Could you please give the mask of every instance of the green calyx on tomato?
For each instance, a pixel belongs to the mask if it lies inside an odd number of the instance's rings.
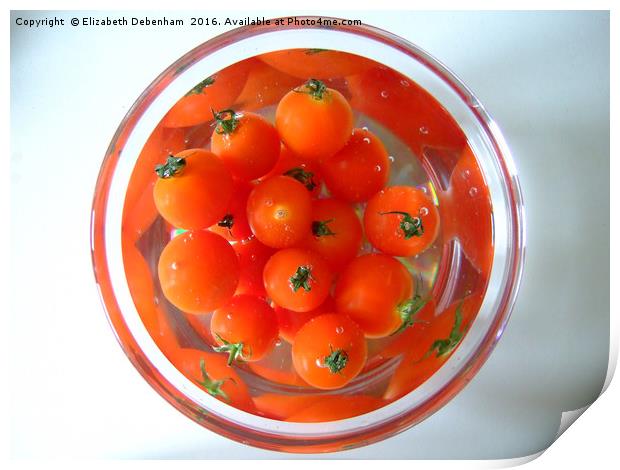
[[[328,49],[312,48],[311,49],[307,49],[305,52],[306,55],[313,55],[319,53],[328,51]]]
[[[194,94],[201,94],[204,89],[205,88],[212,85],[215,81],[215,76],[209,76],[200,82],[187,93],[186,96],[188,96]]]
[[[198,384],[202,386],[209,394],[215,397],[221,397],[228,402],[229,398],[228,396],[221,388],[225,380],[212,380],[209,376],[207,372],[205,367],[205,363],[204,359],[200,359],[200,368],[202,375],[202,381],[198,381]]]
[[[435,340],[431,346],[425,357],[431,355],[436,351],[436,357],[442,357],[447,355],[454,350],[463,338],[466,328],[461,330],[462,316],[461,310],[462,308],[462,301],[457,308],[455,314],[455,319],[454,324],[449,334],[448,338]]]
[[[220,336],[216,334],[218,340],[223,343],[221,346],[217,346],[213,347],[213,351],[228,353],[229,355],[227,363],[230,367],[234,360],[241,361],[251,356],[251,352],[246,358],[243,352],[244,346],[243,342],[233,343],[227,341]]]
[[[240,115],[236,113],[233,109],[227,109],[217,112],[212,109],[213,116],[216,122],[216,126],[215,131],[219,134],[231,134],[237,127],[239,120]]]
[[[394,214],[403,216],[400,222],[400,229],[404,232],[405,239],[409,239],[414,236],[421,237],[424,233],[424,228],[422,224],[422,219],[419,217],[415,217],[411,216],[408,212],[394,211],[388,212],[381,212],[380,215],[385,215]]]
[[[339,373],[345,368],[348,361],[348,355],[345,350],[341,349],[333,350],[334,349],[330,346],[331,353],[325,357],[324,362],[329,369],[331,373]]]
[[[314,180],[314,173],[307,171],[300,167],[295,167],[282,174],[286,176],[292,177],[301,183],[310,191],[316,188],[317,184]]]
[[[327,224],[333,222],[333,219],[322,221],[312,221],[312,231],[313,235],[317,237],[326,236],[334,236],[337,234],[331,230]]]
[[[416,293],[413,298],[405,301],[398,305],[397,309],[402,321],[401,326],[391,335],[395,335],[416,323],[426,323],[415,318],[418,312],[425,306],[428,301],[428,298],[423,298],[418,294]]]
[[[289,278],[290,283],[292,288],[294,292],[297,292],[299,288],[303,288],[305,292],[310,292],[312,288],[311,289],[310,281],[314,279],[312,275],[312,268],[309,266],[299,266],[294,275]]]
[[[305,93],[309,95],[316,100],[323,100],[325,95],[327,91],[327,87],[322,81],[312,78],[310,78],[304,85],[304,89],[296,89],[293,91],[300,93]]]
[[[184,157],[176,157],[173,155],[169,155],[167,159],[165,164],[159,164],[155,166],[155,171],[159,178],[165,179],[170,178],[179,174],[183,169],[186,165],[186,161]]]

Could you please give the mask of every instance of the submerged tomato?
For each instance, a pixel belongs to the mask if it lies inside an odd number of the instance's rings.
[[[282,248],[293,246],[303,239],[310,230],[311,222],[311,198],[306,188],[295,179],[284,176],[275,176],[258,184],[249,195],[247,206],[247,215],[250,226],[257,239],[269,247]]]
[[[327,313],[336,312],[335,303],[332,297],[327,297],[327,299],[318,307],[307,312],[297,312],[275,305],[274,310],[276,314],[278,322],[280,336],[289,343],[293,343],[295,335],[307,322],[316,317]]]
[[[247,80],[241,92],[237,98],[235,108],[244,109],[252,111],[267,107],[275,104],[289,91],[300,84],[300,80],[297,78],[282,72],[274,68],[260,60],[255,60],[252,64]]]
[[[322,396],[315,402],[297,412],[292,414],[286,418],[286,421],[293,422],[317,422],[315,423],[341,420],[365,414],[384,406],[386,402],[379,398],[367,395],[329,395]]]
[[[335,389],[343,387],[358,375],[366,362],[367,354],[367,347],[363,332],[358,325],[345,315],[331,313],[322,315],[309,321],[299,330],[294,339],[292,353],[295,370],[308,384],[321,389]]]
[[[281,99],[276,110],[276,127],[284,144],[298,155],[311,159],[320,160],[333,155],[343,147],[351,135],[353,120],[351,107],[341,93],[327,87],[320,81],[311,79],[303,86],[291,91]]]
[[[304,185],[314,199],[318,197],[322,189],[323,180],[319,170],[319,164],[311,160],[300,157],[282,144],[279,159],[272,171],[266,175],[261,179],[267,179],[273,176],[287,176],[295,179]]]
[[[276,315],[272,308],[262,299],[249,295],[239,295],[233,297],[226,305],[216,310],[211,318],[211,332],[219,346],[216,351],[229,353],[229,365],[236,359],[246,362],[252,362],[260,360],[273,348],[278,336],[278,325]]]
[[[180,349],[169,358],[173,365],[189,379],[218,400],[245,411],[256,414],[256,409],[246,385],[233,368],[228,366],[225,356],[194,349]]]
[[[333,156],[323,161],[322,170],[326,185],[333,196],[349,202],[361,202],[369,199],[388,184],[390,169],[390,163],[387,151],[380,140],[370,131],[363,129],[355,129],[344,147]]]
[[[435,240],[439,233],[439,213],[436,207],[427,195],[420,189],[408,186],[391,186],[379,192],[368,202],[364,215],[364,226],[366,235],[373,246],[379,250],[389,255],[405,257],[419,254],[428,248]]]
[[[163,293],[170,302],[184,312],[197,314],[206,313],[225,304],[232,296],[237,286],[239,278],[239,265],[237,257],[231,245],[219,235],[206,231],[191,232],[190,230],[174,238],[164,247],[159,259],[158,268],[159,279]]]
[[[336,285],[335,294],[335,299],[338,311],[348,315],[361,327],[367,337],[372,338],[381,338],[394,333],[400,328],[405,328],[411,325],[425,301],[419,292],[414,293],[412,277],[405,266],[397,260],[389,256],[377,253],[373,253],[358,257],[351,262],[341,274]]]
[[[240,241],[250,238],[252,234],[247,218],[247,200],[253,187],[250,183],[238,180],[233,183],[232,195],[224,217],[209,229],[229,240]]]
[[[233,247],[238,257],[240,269],[239,283],[235,294],[251,294],[263,297],[266,297],[266,293],[263,280],[263,271],[266,263],[276,250],[263,244],[254,237],[235,244]]]
[[[163,218],[175,227],[192,230],[197,230],[207,228],[221,220],[226,213],[232,193],[233,185],[232,178],[229,172],[220,160],[212,153],[202,149],[190,149],[169,157],[164,165],[158,166],[157,171],[159,177],[154,187],[153,192],[156,207]]]
[[[315,309],[323,303],[329,294],[333,276],[332,272],[327,263],[320,255],[308,250],[291,248],[280,250],[269,259],[265,266],[263,276],[266,291],[269,297],[279,306],[298,312],[305,312]]]
[[[247,181],[253,180],[265,175],[275,166],[280,154],[280,139],[274,126],[261,116],[251,112],[244,111],[238,113],[231,109],[215,112],[216,126],[211,139],[211,149],[225,164],[235,178]]]
[[[312,231],[302,243],[303,246],[323,256],[334,271],[341,271],[357,254],[362,244],[362,229],[360,221],[354,210],[350,205],[336,199],[315,199],[312,204]]]

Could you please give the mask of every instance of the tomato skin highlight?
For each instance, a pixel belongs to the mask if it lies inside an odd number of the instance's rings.
[[[387,336],[393,333],[403,324],[398,308],[403,302],[412,298],[413,292],[413,281],[411,275],[402,263],[386,254],[372,253],[355,258],[345,269],[341,274],[336,285],[335,294],[335,299],[338,311],[347,315],[360,326],[367,338],[379,338]]]
[[[293,246],[303,239],[310,230],[311,222],[311,198],[306,188],[299,182],[292,178],[284,176],[275,176],[258,184],[251,192],[247,204],[247,217],[250,226],[257,239],[266,245],[275,248],[283,248]]]
[[[208,231],[186,232],[172,239],[164,248],[160,256],[158,267],[158,274],[162,290],[165,296],[171,303],[184,312],[197,314],[210,312],[226,303],[232,296],[237,286],[239,278],[239,265],[237,257],[231,245],[220,236]]]
[[[233,184],[233,189],[231,198],[226,213],[223,218],[211,227],[210,230],[220,235],[230,241],[241,241],[250,238],[252,234],[247,218],[247,200],[253,187],[252,185],[244,181],[236,180]]]
[[[250,294],[262,297],[266,297],[266,293],[263,280],[263,271],[266,263],[276,250],[263,244],[254,237],[237,243],[233,247],[238,257],[240,269],[239,282],[235,294]]]
[[[203,377],[200,365],[202,360],[209,379],[215,381],[222,380],[221,390],[227,396],[217,395],[212,395],[217,399],[225,403],[242,410],[251,413],[256,414],[256,408],[246,385],[233,368],[228,366],[226,357],[218,354],[203,351],[195,349],[184,348],[176,350],[169,358],[173,365],[190,380],[200,387],[204,388],[201,384]]]
[[[386,186],[389,179],[390,169],[390,163],[387,151],[378,137],[368,130],[356,128],[343,148],[330,158],[324,160],[321,168],[326,185],[333,196],[348,202],[364,202]]]
[[[318,307],[307,312],[296,312],[282,307],[278,305],[273,306],[277,317],[280,337],[292,344],[297,333],[305,323],[318,316],[336,311],[334,299],[328,296],[326,300]]]
[[[294,152],[300,156],[315,160],[320,160],[332,156],[344,146],[351,134],[353,123],[353,117],[351,107],[341,93],[333,89],[327,88],[321,99],[315,98],[308,93],[308,87],[304,85],[298,89],[292,90],[281,99],[276,110],[276,127],[283,142]]]
[[[367,347],[363,332],[358,325],[345,315],[331,313],[319,316],[309,321],[299,330],[294,339],[292,352],[294,369],[308,384],[321,389],[335,389],[343,387],[359,374],[365,364],[367,356]],[[345,365],[339,370],[334,370],[329,365],[329,357],[340,352],[346,356]]]
[[[384,253],[394,256],[413,256],[421,253],[429,247],[436,239],[439,233],[439,211],[430,198],[420,189],[408,186],[391,186],[379,192],[368,202],[364,215],[364,225],[366,236],[373,246]],[[406,220],[421,220],[421,235],[416,234],[407,238],[403,226]],[[411,219],[406,218],[407,216],[401,213],[409,214]]]
[[[233,184],[232,177],[222,162],[212,153],[202,149],[189,149],[179,153],[175,156],[185,160],[185,165],[178,174],[167,178],[158,178],[153,189],[153,195],[157,209],[164,219],[175,227],[191,230],[197,230],[207,228],[222,219],[225,214],[232,194]]]
[[[274,126],[261,116],[251,112],[245,111],[237,114],[236,127],[229,133],[223,132],[220,126],[216,126],[211,139],[211,151],[217,155],[225,164],[235,178],[245,181],[253,180],[265,175],[273,168],[278,160],[280,152],[280,138]]]
[[[263,278],[267,294],[277,305],[296,312],[307,312],[320,306],[328,296],[333,278],[333,274],[327,263],[320,255],[308,250],[290,248],[281,250],[274,254],[265,265]],[[305,286],[294,287],[293,279],[296,275],[301,283],[306,282]]]
[[[341,271],[357,254],[361,246],[362,240],[362,227],[358,217],[354,210],[350,205],[336,199],[315,199],[312,204],[312,212],[313,228],[311,232],[302,243],[302,246],[323,256],[335,272]],[[320,223],[324,223],[324,229],[329,233],[320,234]]]
[[[241,343],[242,347],[238,358],[245,362],[254,362],[260,360],[273,349],[278,336],[277,318],[274,311],[264,300],[254,296],[246,295],[239,295],[233,297],[226,305],[216,310],[211,318],[211,332],[219,345],[224,345],[225,341],[229,343]]]

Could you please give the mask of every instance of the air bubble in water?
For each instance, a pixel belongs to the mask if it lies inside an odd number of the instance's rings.
[[[469,189],[469,195],[472,197],[474,197],[478,192],[477,188],[475,187],[473,187]]]
[[[363,140],[364,143],[369,144],[370,144],[370,139],[367,137],[366,136]]]
[[[282,345],[282,341],[279,339],[277,339],[275,343],[275,347],[280,347]]]
[[[335,331],[336,331],[337,334],[342,334],[344,332],[344,328],[342,326],[338,326]]]
[[[178,263],[174,262],[171,265],[171,269],[173,270],[177,270],[178,265],[176,264]]]
[[[419,132],[424,135],[427,135],[429,131],[427,130],[429,129],[424,126],[423,126],[419,128]]]
[[[374,169],[376,172],[380,172],[382,169],[381,165],[376,165]]]
[[[423,206],[420,210],[420,214],[421,216],[425,216],[428,215],[429,211],[428,208],[424,207]]]
[[[405,87],[409,87],[409,85],[410,85],[408,81],[403,79],[403,80],[400,81],[401,85]]]
[[[382,98],[386,98],[390,95],[389,94],[386,90],[382,90],[380,94]]]
[[[390,162],[394,162],[395,161],[395,157],[391,156],[388,156],[388,159]]]
[[[367,131],[369,130],[368,127],[364,126],[363,125],[362,130]]]
[[[273,204],[273,200],[269,199],[268,199],[265,201],[265,205],[268,207],[272,206]]]
[[[467,177],[470,176],[471,173],[470,170],[467,169],[463,171],[463,176]]]
[[[427,193],[428,191],[426,187],[424,185],[423,187],[422,185],[421,190],[423,193]]]

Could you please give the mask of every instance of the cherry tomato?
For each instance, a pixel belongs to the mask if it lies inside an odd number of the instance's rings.
[[[322,398],[318,395],[287,395],[272,393],[266,393],[253,398],[258,413],[268,418],[274,419],[283,420],[299,412],[320,400]]]
[[[215,398],[236,408],[252,413],[256,413],[256,408],[246,385],[233,368],[228,366],[226,357],[218,354],[205,352],[200,350],[183,348],[179,350],[169,358],[173,365],[189,379]]]
[[[211,331],[219,346],[216,351],[229,353],[229,364],[238,359],[247,362],[258,361],[271,351],[278,337],[278,325],[276,316],[274,311],[264,300],[254,296],[246,295],[239,295],[233,297],[226,305],[216,310],[211,319]]]
[[[332,195],[348,202],[361,202],[369,199],[386,185],[389,179],[390,165],[388,154],[381,141],[370,131],[362,129],[354,129],[353,134],[344,147],[336,154],[323,162],[322,170],[326,185]]]
[[[238,108],[252,111],[276,104],[286,93],[299,84],[300,80],[276,69],[268,65],[260,60],[256,60],[252,65],[246,82],[243,89],[237,98],[235,106]]]
[[[366,235],[371,244],[380,251],[395,256],[414,256],[426,250],[437,238],[439,231],[439,213],[437,208],[421,189],[408,186],[391,186],[377,193],[367,204],[364,215],[364,226]]]
[[[244,86],[250,67],[254,59],[250,59],[239,62],[228,67],[203,80],[194,87],[169,110],[162,122],[165,127],[190,127],[213,119],[212,109],[224,109],[232,105]]]
[[[334,78],[357,74],[369,69],[376,63],[366,58],[345,52],[322,49],[289,49],[266,53],[259,56],[261,60],[281,71],[292,76],[303,79],[310,77],[325,78]]]
[[[354,210],[350,205],[335,199],[319,199],[312,202],[312,230],[302,244],[306,248],[314,251],[324,257],[334,271],[341,271],[357,254],[362,244],[362,230],[360,221]]]
[[[367,395],[322,395],[318,401],[289,416],[285,420],[291,422],[315,422],[319,423],[340,420],[350,418],[368,413],[384,406],[386,402],[379,398]]]
[[[245,111],[237,114],[233,109],[228,109],[215,113],[216,126],[211,139],[211,150],[220,157],[235,178],[247,181],[258,178],[266,174],[275,166],[280,154],[280,138],[275,128],[264,118],[257,114]]]
[[[311,79],[304,85],[291,91],[282,98],[276,110],[276,127],[285,145],[298,155],[308,158],[318,160],[332,156],[343,147],[351,135],[353,123],[353,117],[351,108],[340,92],[327,87],[320,81]]]
[[[488,188],[476,159],[470,148],[467,146],[453,170],[450,180],[450,187],[443,202],[444,207],[440,207],[445,216],[446,238],[456,237],[469,260],[483,273],[489,274],[493,257],[492,207]]]
[[[169,155],[182,151],[185,147],[184,140],[184,132],[179,129],[168,129],[158,126],[154,130],[140,153],[135,165],[128,185],[123,212],[122,228],[124,235],[131,236],[135,241],[147,230],[157,217],[157,211],[153,198],[153,187],[158,177],[153,170],[156,164],[165,159]]]
[[[321,389],[335,389],[343,387],[359,374],[365,364],[367,356],[367,347],[363,332],[358,325],[345,315],[331,313],[322,315],[309,321],[300,329],[295,337],[292,350],[293,364],[297,372],[308,384]]]
[[[426,381],[439,369],[445,360],[445,358],[428,358],[419,362],[414,360],[409,356],[405,356],[394,372],[383,396],[384,400],[393,401],[409,393]]]
[[[248,368],[256,375],[275,383],[279,384],[302,387],[307,387],[307,385],[294,370],[284,369],[280,365],[265,364],[263,360],[259,362],[252,362],[247,364]]]
[[[297,312],[286,309],[277,305],[273,306],[277,317],[280,337],[292,344],[295,336],[301,327],[311,319],[326,313],[336,312],[335,303],[332,297],[328,297],[319,307],[307,312]]]
[[[158,166],[157,171],[159,177],[153,189],[155,204],[162,217],[175,227],[195,230],[207,228],[224,218],[232,193],[233,185],[231,175],[221,161],[212,153],[202,149],[190,149],[179,153],[175,156],[170,156],[165,164]]]
[[[206,313],[225,304],[233,295],[237,286],[239,277],[239,265],[237,257],[231,245],[220,236],[207,231],[186,232],[172,239],[164,248],[160,256],[158,267],[159,280],[165,297],[174,305],[181,310],[188,313]]]
[[[406,143],[416,155],[423,157],[428,150],[436,148],[458,152],[466,145],[466,138],[462,130],[454,119],[433,96],[409,78],[381,64],[360,74],[347,77],[351,97],[350,101],[353,108],[379,122]]]
[[[247,240],[237,243],[233,247],[238,257],[240,269],[239,283],[235,294],[249,294],[266,297],[266,293],[263,280],[263,271],[266,263],[276,250],[263,244],[254,237]]]
[[[336,285],[335,294],[335,299],[338,311],[346,314],[361,327],[367,337],[372,338],[380,338],[392,334],[400,328],[406,328],[412,324],[418,311],[425,304],[421,292],[413,292],[413,281],[411,275],[402,263],[392,257],[377,253],[373,253],[358,257],[351,262],[341,274]]]
[[[309,231],[311,226],[311,198],[306,188],[299,182],[292,178],[284,176],[276,176],[259,183],[252,191],[248,199],[247,208],[247,217],[252,231],[259,240],[266,245],[276,248],[281,248],[293,246],[303,239]]]
[[[333,275],[327,263],[320,255],[308,250],[291,248],[281,250],[274,254],[265,265],[263,276],[266,291],[268,295],[274,302],[282,307],[298,312],[307,312],[320,306],[327,298],[332,283]]]
[[[284,145],[282,144],[279,159],[272,171],[266,175],[261,179],[267,179],[273,176],[285,175],[295,179],[304,185],[310,193],[313,198],[318,197],[322,189],[322,184],[323,180],[319,170],[319,165],[315,162],[311,160],[305,159],[296,155]]]
[[[245,240],[251,237],[252,233],[247,220],[247,201],[249,194],[253,188],[252,184],[243,181],[237,180],[233,184],[233,189],[231,198],[226,213],[223,218],[210,228],[210,230],[222,236],[228,240],[240,241]]]

